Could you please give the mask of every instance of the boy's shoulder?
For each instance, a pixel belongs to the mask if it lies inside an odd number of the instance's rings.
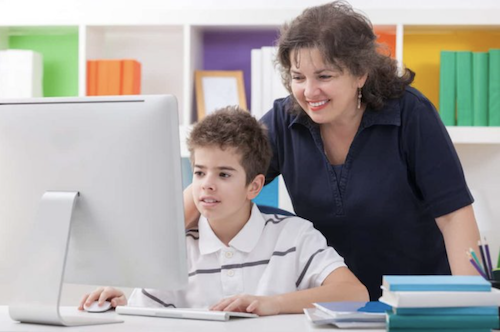
[[[289,213],[285,211],[271,212],[264,208],[259,207],[262,217],[264,221],[264,228],[275,229],[282,231],[292,232],[299,233],[313,227],[313,225],[310,221]]]

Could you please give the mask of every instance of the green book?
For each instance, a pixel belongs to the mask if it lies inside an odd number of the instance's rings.
[[[472,52],[468,51],[459,51],[456,56],[457,88],[457,126],[473,126],[473,116],[472,109],[473,111],[472,98]]]
[[[489,328],[484,329],[484,328],[458,329],[440,329],[436,328],[426,329],[428,328],[422,329],[410,329],[404,328],[398,329],[394,328],[390,328],[386,330],[389,332],[441,332],[445,331],[456,332],[491,332],[491,329]]]
[[[489,52],[489,126],[500,126],[500,49],[490,49]]]
[[[488,67],[489,56],[487,52],[474,52],[472,55],[472,69],[473,81],[472,85],[473,95],[473,126],[488,126],[488,82],[489,78]]]
[[[440,58],[440,79],[439,102],[439,113],[443,123],[447,126],[456,126],[456,52],[452,51],[441,51]]]
[[[499,324],[499,315],[484,315],[480,316],[476,315],[446,315],[438,316],[416,315],[398,315],[388,311],[387,316],[387,327],[392,330],[393,329],[403,328],[410,329],[424,329],[428,328],[437,329],[491,329],[498,328]]]

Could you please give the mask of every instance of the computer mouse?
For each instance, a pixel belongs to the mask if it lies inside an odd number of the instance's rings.
[[[105,301],[100,307],[98,301],[94,301],[94,302],[89,305],[90,306],[84,305],[84,310],[88,312],[95,313],[100,313],[105,312],[111,309],[112,309],[111,302],[109,301]]]

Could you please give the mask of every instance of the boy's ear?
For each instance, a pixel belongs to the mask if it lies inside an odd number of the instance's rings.
[[[247,199],[251,200],[255,198],[260,192],[264,185],[265,181],[265,176],[262,174],[258,174],[248,186],[247,197]]]

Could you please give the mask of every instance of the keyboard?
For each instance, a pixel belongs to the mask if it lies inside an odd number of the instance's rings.
[[[207,309],[174,308],[137,307],[127,306],[118,306],[116,309],[116,313],[123,315],[130,315],[147,316],[168,318],[189,319],[203,320],[222,321],[227,321],[231,318],[255,318],[260,316],[251,313],[237,312],[215,311],[210,311]]]

